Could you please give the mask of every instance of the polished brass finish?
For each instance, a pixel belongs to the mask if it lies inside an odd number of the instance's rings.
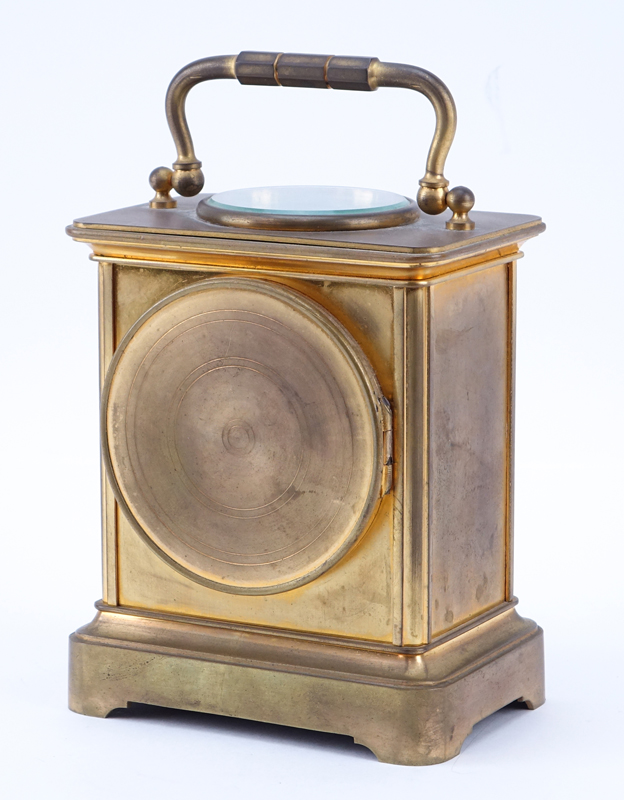
[[[117,507],[102,461],[101,477],[102,551],[103,575],[103,601],[115,605],[118,597],[117,566],[117,534],[118,522]],[[115,331],[111,321],[114,317],[116,304],[113,264],[108,263],[99,264],[99,313],[100,387],[104,384],[107,370],[115,349]]]
[[[536,626],[511,615],[511,491],[514,264],[521,254],[516,243],[544,229],[538,218],[480,214],[482,233],[446,231],[443,219],[429,218],[420,250],[395,244],[382,249],[383,230],[318,234],[319,245],[282,241],[279,232],[266,232],[265,238],[235,239],[195,234],[192,219],[186,211],[187,233],[173,232],[180,209],[169,210],[171,231],[151,229],[150,210],[131,209],[83,221],[69,229],[72,236],[91,243],[103,273],[103,370],[128,386],[150,341],[149,325],[160,325],[166,338],[190,313],[159,316],[187,298],[201,299],[207,285],[255,286],[260,311],[265,287],[289,307],[293,296],[337,321],[340,339],[357,342],[356,368],[376,376],[379,388],[358,396],[388,398],[394,421],[383,408],[368,418],[378,445],[374,512],[348,548],[314,578],[282,592],[277,582],[268,594],[241,593],[199,574],[197,565],[166,554],[159,545],[170,545],[154,523],[138,524],[124,497],[134,491],[126,475],[114,488],[124,455],[118,448],[105,478],[105,598],[101,621],[73,637],[71,707],[97,715],[133,700],[210,711],[346,733],[372,748],[381,759],[397,763],[429,764],[453,756],[474,723],[511,700],[523,697],[536,707],[543,699],[541,636]],[[167,393],[182,382],[166,371],[160,390],[154,383],[154,409],[167,404]],[[225,656],[223,634],[239,642],[238,663]],[[184,374],[193,368],[192,347],[177,352]],[[148,465],[163,466],[162,458],[145,450]],[[160,488],[164,498],[175,495],[176,481]],[[322,334],[305,328],[307,348]],[[120,401],[120,420],[132,413],[132,406]],[[343,366],[333,371],[342,382],[351,370]],[[218,697],[209,689],[217,679],[224,688]],[[347,662],[335,662],[331,653],[349,655]],[[404,673],[403,687],[387,676]],[[368,724],[355,712],[366,706]],[[284,355],[274,351],[286,375]],[[287,663],[295,650],[307,654]],[[367,263],[378,277],[366,277]],[[263,702],[247,700],[254,691]],[[115,257],[102,255],[111,246]]]
[[[381,62],[376,58],[254,52],[248,51],[235,56],[217,56],[199,60],[183,68],[173,79],[168,89],[166,101],[167,118],[177,151],[172,182],[177,192],[184,196],[194,196],[200,192],[204,184],[201,162],[197,160],[185,114],[185,99],[192,87],[203,81],[225,78],[236,78],[243,84],[305,87],[373,91],[380,87],[409,88],[425,95],[433,105],[436,115],[436,127],[427,160],[426,173],[421,180],[417,198],[419,208],[427,214],[437,215],[446,209],[448,180],[444,176],[444,165],[454,137],[456,126],[456,109],[451,93],[442,81],[433,74],[415,66]],[[464,228],[455,227],[450,229],[467,229],[467,220],[461,217]]]
[[[429,425],[428,494],[429,562],[430,580],[429,635],[435,637],[477,614],[481,608],[495,605],[511,598],[506,595],[506,560],[510,551],[511,520],[507,506],[509,451],[511,444],[508,414],[508,318],[509,268],[500,266],[435,285],[429,291],[429,317],[436,322],[428,330],[428,405]],[[473,576],[470,581],[463,580],[466,572]],[[470,530],[469,542],[464,536]]]
[[[392,229],[310,232],[237,229],[234,239],[231,228],[202,221],[194,216],[195,201],[183,198],[178,201],[178,208],[168,212],[165,219],[144,205],[108,212],[77,220],[67,231],[73,238],[90,243],[98,257],[152,262],[177,263],[183,268],[209,269],[219,265],[248,269],[257,274],[258,270],[334,276],[349,276],[361,280],[429,280],[451,271],[485,263],[518,252],[518,244],[541,233],[546,228],[540,218],[534,216],[486,212],[472,212],[478,224],[474,232],[453,232],[446,230],[442,218],[423,215],[418,222]]]
[[[388,460],[382,432],[391,430],[391,413],[373,371],[353,337],[318,304],[286,288],[244,278],[217,278],[182,289],[154,306],[133,325],[116,351],[104,389],[103,443],[108,476],[122,510],[140,535],[164,560],[194,580],[217,589],[243,594],[274,594],[309,582],[335,564],[363,533],[380,499],[383,467]]]
[[[447,193],[446,198],[447,205],[453,212],[452,218],[446,222],[446,228],[450,230],[472,230],[475,226],[474,222],[468,215],[474,205],[475,199],[474,195],[471,190],[466,187],[458,186]]]
[[[172,180],[173,172],[169,168],[163,167],[158,167],[150,173],[149,181],[156,194],[149,204],[149,208],[175,208],[177,204],[176,200],[170,197],[170,193],[172,189]]]
[[[207,198],[203,198],[197,205],[196,214],[202,219],[221,226],[231,226],[244,228],[286,231],[294,230],[307,231],[365,230],[379,228],[395,227],[414,222],[419,216],[417,204],[413,201],[401,208],[382,211],[353,213],[353,214],[328,215],[263,213],[259,214],[252,211],[221,208],[210,204]]]
[[[67,233],[91,246],[100,274],[100,369],[102,388],[103,598],[94,621],[71,636],[70,708],[99,717],[135,701],[347,734],[371,749],[380,760],[399,764],[435,764],[455,756],[474,723],[516,699],[534,709],[544,701],[543,634],[536,624],[517,615],[512,587],[514,386],[516,275],[521,243],[545,230],[539,217],[471,211],[475,196],[464,186],[449,190],[442,171],[456,122],[447,88],[421,69],[356,58],[245,53],[199,61],[181,71],[172,83],[166,103],[178,156],[173,172],[161,167],[152,174],[153,202],[75,221]],[[199,218],[194,197],[204,183],[184,115],[184,97],[196,82],[223,77],[265,85],[322,85],[359,90],[405,85],[427,94],[436,109],[436,131],[420,193],[420,209],[453,212],[388,227],[335,230],[259,229]],[[168,207],[170,187],[189,196]]]

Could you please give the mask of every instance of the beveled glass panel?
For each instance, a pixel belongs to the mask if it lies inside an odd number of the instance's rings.
[[[206,201],[210,205],[221,208],[264,214],[305,215],[335,215],[361,213],[372,213],[400,209],[409,205],[410,201],[406,197],[389,191],[352,187],[300,185],[290,186],[258,187],[230,190],[216,194]]]

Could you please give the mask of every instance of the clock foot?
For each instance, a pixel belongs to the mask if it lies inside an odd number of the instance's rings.
[[[117,709],[127,708],[128,703],[124,700],[107,697],[105,693],[86,697],[74,696],[70,692],[69,705],[70,710],[83,715],[104,718],[108,716],[113,711]]]

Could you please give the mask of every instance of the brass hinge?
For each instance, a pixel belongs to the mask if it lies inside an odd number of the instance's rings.
[[[392,414],[392,409],[388,400],[382,396],[381,403],[383,430],[382,456],[383,462],[381,492],[382,496],[388,494],[392,487],[393,477],[393,437]]]

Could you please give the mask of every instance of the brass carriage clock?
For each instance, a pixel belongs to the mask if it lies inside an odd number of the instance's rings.
[[[172,169],[157,168],[149,178],[156,196],[146,204],[78,220],[67,231],[76,240],[89,243],[99,264],[102,400],[104,591],[94,621],[71,636],[70,708],[96,717],[135,702],[228,715],[350,735],[386,762],[415,765],[441,762],[456,755],[475,722],[517,699],[533,708],[543,703],[543,649],[541,628],[517,614],[512,589],[513,419],[515,273],[520,243],[545,229],[539,217],[471,211],[475,196],[463,186],[450,190],[442,171],[455,131],[455,105],[445,84],[422,69],[366,58],[246,52],[196,61],[178,72],[167,91],[167,117],[179,156]],[[390,192],[332,187],[271,187],[198,195],[204,184],[184,114],[186,94],[201,81],[226,78],[249,84],[368,90],[391,86],[414,89],[429,98],[436,112],[435,133],[416,201]]]

